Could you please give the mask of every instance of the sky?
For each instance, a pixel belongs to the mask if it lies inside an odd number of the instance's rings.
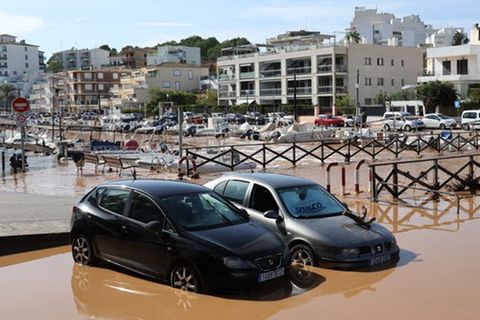
[[[290,30],[307,29],[340,36],[350,24],[356,6],[376,8],[381,12],[393,13],[397,18],[417,13],[425,23],[437,28],[446,27],[463,27],[468,33],[474,23],[480,22],[480,11],[478,7],[478,0],[441,0],[435,1],[413,0],[382,1],[308,0],[223,0],[190,0],[176,1],[154,0],[82,0],[78,1],[60,0],[0,0],[0,34],[6,33],[17,36],[19,40],[25,39],[27,43],[38,45],[48,58],[51,53],[72,48],[93,48],[105,44],[118,49],[128,45],[144,47],[171,40],[180,40],[192,35],[207,37],[214,36],[220,41],[236,37],[245,37],[253,43],[264,43],[266,38],[272,37]]]

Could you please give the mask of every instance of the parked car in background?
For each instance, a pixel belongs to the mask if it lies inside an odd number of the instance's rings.
[[[444,130],[457,127],[457,123],[456,120],[450,117],[440,113],[432,113],[428,114],[425,114],[422,120],[425,126],[425,128],[436,128]]]
[[[330,114],[321,114],[323,115],[319,115],[314,121],[315,126],[329,126],[327,127],[333,126],[337,127],[344,126],[344,119],[341,117]]]
[[[235,123],[240,124],[244,122],[245,122],[245,117],[240,113],[229,113],[224,117],[226,117],[226,121],[230,123]]]
[[[466,130],[475,129],[479,129],[480,127],[480,110],[466,110],[462,112],[461,119],[461,127]]]
[[[191,183],[163,180],[118,180],[104,183],[94,188],[72,209],[71,226],[72,255],[75,262],[80,264],[91,265],[98,260],[103,260],[142,274],[167,281],[173,287],[189,291],[207,291],[223,284],[236,283],[258,283],[285,276],[285,268],[290,265],[289,251],[284,242],[278,235],[261,225],[251,221],[245,211],[240,210],[207,188]]]
[[[406,131],[408,132],[414,130],[422,130],[426,127],[423,121],[412,115],[408,112],[385,112],[383,118],[384,120],[383,127],[385,131],[396,130]]]
[[[245,121],[251,124],[260,125],[264,125],[266,122],[266,118],[262,113],[258,112],[250,112],[246,114],[245,115]]]
[[[259,173],[250,174],[228,174],[204,185],[231,201],[239,208],[247,210],[251,218],[263,224],[283,237],[290,248],[292,263],[298,264],[342,268],[358,268],[390,264],[399,261],[399,248],[392,233],[383,227],[352,213],[345,204],[341,202],[321,186],[314,182],[300,177],[279,174]]]

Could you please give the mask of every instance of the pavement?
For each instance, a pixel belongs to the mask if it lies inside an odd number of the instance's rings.
[[[0,192],[0,237],[5,236],[31,234],[68,232],[69,228],[72,206],[78,202],[81,196],[58,196],[27,193],[11,192]]]

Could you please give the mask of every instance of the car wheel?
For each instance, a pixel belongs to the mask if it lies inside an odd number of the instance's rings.
[[[170,276],[170,283],[172,287],[183,290],[193,292],[200,292],[200,280],[194,268],[189,265],[184,263],[180,263],[175,266],[172,270]]]
[[[390,131],[390,126],[387,124],[385,124],[384,127],[385,131]]]
[[[86,236],[82,235],[78,235],[73,238],[72,244],[72,255],[75,262],[79,264],[86,265],[93,265],[96,259],[94,254],[93,247],[90,241]]]
[[[404,130],[408,132],[410,132],[412,129],[410,125],[405,125]]]
[[[463,124],[461,125],[464,130],[470,130],[470,126],[467,124]]]
[[[293,265],[310,266],[314,266],[315,264],[315,260],[313,252],[311,248],[305,245],[296,245],[290,250],[291,254],[291,261]]]
[[[441,130],[445,130],[446,128],[445,124],[441,123],[439,127]]]

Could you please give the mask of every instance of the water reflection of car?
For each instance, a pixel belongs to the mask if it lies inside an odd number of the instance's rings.
[[[210,190],[198,185],[173,181],[151,180],[138,180],[126,181],[122,180],[101,184],[88,193],[73,209],[71,233],[73,259],[78,263],[88,265],[94,264],[96,259],[108,261],[139,273],[169,281],[171,286],[191,291],[208,290],[234,282],[247,285],[263,282],[284,276],[285,269],[290,263],[289,252],[281,238],[266,228],[248,219],[248,215],[235,207]]]
[[[236,204],[240,208],[246,209],[252,219],[261,223],[284,237],[291,251],[292,263],[350,269],[392,264],[398,262],[399,248],[393,235],[385,228],[351,213],[349,209],[341,202],[319,185],[307,179],[286,175],[262,173],[250,174],[229,174],[210,182],[205,185]]]

